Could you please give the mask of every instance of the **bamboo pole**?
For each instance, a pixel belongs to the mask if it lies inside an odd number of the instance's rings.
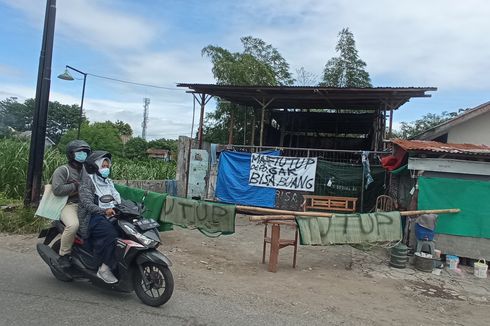
[[[305,212],[293,211],[273,209],[249,206],[245,206],[237,205],[235,210],[246,212],[263,214],[286,215],[302,216],[319,217],[330,217],[334,214],[332,213],[310,212]]]
[[[400,215],[403,216],[419,215],[426,214],[451,214],[458,213],[462,210],[454,208],[453,208],[451,209],[446,209],[426,210],[420,210],[408,211],[404,211],[400,212]]]
[[[308,217],[324,217],[328,218],[341,213],[326,213],[307,212],[284,211],[278,210],[273,211],[289,212],[289,214],[282,213],[279,215],[250,215],[248,220],[256,222],[271,220],[294,220],[295,216]],[[452,214],[460,212],[460,209],[440,209],[436,210],[426,210],[404,211],[400,212],[400,216],[407,216],[427,214]],[[264,210],[272,211],[272,209],[266,209]],[[304,214],[308,213],[308,215]]]
[[[252,215],[248,217],[250,221],[259,221],[278,220],[294,220],[296,216],[292,215]]]

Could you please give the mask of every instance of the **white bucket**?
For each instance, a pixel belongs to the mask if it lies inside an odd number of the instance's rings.
[[[479,261],[474,263],[474,275],[479,278],[487,278],[488,265],[486,263],[485,259],[480,259]]]
[[[450,255],[447,255],[446,257],[446,261],[447,261],[449,265],[449,269],[452,270],[456,270],[459,262],[459,257]]]

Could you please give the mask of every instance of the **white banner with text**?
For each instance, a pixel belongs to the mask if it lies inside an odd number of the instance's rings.
[[[265,187],[313,192],[315,187],[315,177],[317,165],[317,158],[309,158],[289,157],[273,156],[257,154],[252,154],[251,160],[249,180],[249,185],[254,186]]]

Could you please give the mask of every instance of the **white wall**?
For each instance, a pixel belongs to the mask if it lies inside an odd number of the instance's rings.
[[[490,112],[486,113],[478,116],[468,121],[462,123],[450,129],[447,142],[450,143],[462,143],[481,144],[485,145],[490,146]]]

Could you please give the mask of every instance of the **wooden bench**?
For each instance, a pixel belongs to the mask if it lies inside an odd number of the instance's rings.
[[[308,195],[304,195],[304,201],[302,206],[304,211],[316,211],[320,210],[325,211],[336,211],[341,212],[352,213],[356,212],[357,198],[349,197],[326,196]]]

